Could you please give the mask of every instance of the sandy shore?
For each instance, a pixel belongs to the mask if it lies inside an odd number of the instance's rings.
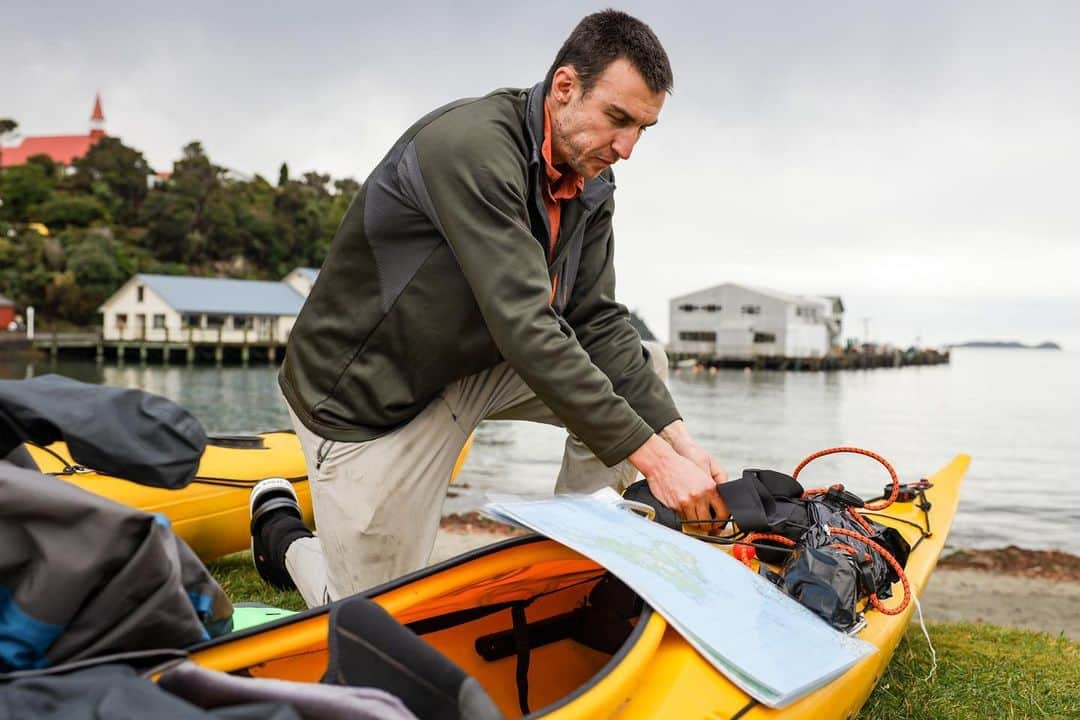
[[[1061,635],[1080,641],[1080,559],[1069,555],[1007,548],[994,551],[966,551],[945,556],[934,573],[922,599],[923,614],[928,622],[976,622],[1015,627]],[[482,546],[505,539],[514,533],[504,526],[478,518],[471,516],[445,519],[437,539],[431,562],[438,562]]]
[[[1055,636],[1061,634],[1080,642],[1080,581],[1056,580],[1009,575],[990,571],[967,569],[952,569],[946,566],[937,568],[922,598],[923,614],[928,621],[968,621],[1015,627],[1050,633]]]

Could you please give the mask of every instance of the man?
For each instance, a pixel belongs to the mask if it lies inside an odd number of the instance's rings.
[[[612,165],[628,158],[645,129],[655,124],[673,80],[667,55],[649,27],[624,13],[609,10],[585,17],[566,40],[544,82],[529,90],[505,89],[438,108],[406,131],[368,178],[339,227],[319,276],[291,334],[279,380],[307,461],[318,536],[304,530],[288,483],[268,481],[252,492],[253,549],[261,575],[279,586],[295,582],[310,606],[359,591],[425,565],[434,541],[450,471],[466,439],[482,419],[521,419],[564,425],[570,433],[555,491],[592,491],[606,484],[625,486],[640,470],[656,497],[690,520],[728,517],[714,484],[727,480],[724,468],[689,435],[658,371],[667,372],[662,349],[646,350],[614,295]]]

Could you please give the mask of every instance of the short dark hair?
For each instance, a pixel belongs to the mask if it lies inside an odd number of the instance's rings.
[[[673,75],[668,57],[658,38],[648,25],[626,13],[611,8],[587,16],[580,21],[563,44],[545,78],[545,89],[549,91],[557,68],[568,65],[574,67],[585,94],[591,90],[600,74],[614,61],[624,57],[639,72],[651,91],[671,93],[673,86]]]

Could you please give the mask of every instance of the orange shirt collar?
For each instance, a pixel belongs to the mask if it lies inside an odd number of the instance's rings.
[[[544,161],[547,180],[547,191],[554,200],[563,200],[575,198],[583,189],[585,181],[583,177],[574,171],[569,169],[562,173],[556,169],[552,161],[551,138],[551,124],[549,111],[545,102],[544,107],[544,138],[542,144],[541,151]]]

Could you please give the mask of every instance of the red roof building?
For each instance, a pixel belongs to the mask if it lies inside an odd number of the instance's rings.
[[[6,331],[15,319],[15,305],[13,301],[0,294],[0,332]]]
[[[0,167],[8,167],[24,164],[33,155],[45,154],[57,163],[69,166],[76,160],[85,156],[93,145],[106,136],[100,95],[96,95],[92,114],[89,133],[84,135],[24,136],[19,145],[0,147]]]

